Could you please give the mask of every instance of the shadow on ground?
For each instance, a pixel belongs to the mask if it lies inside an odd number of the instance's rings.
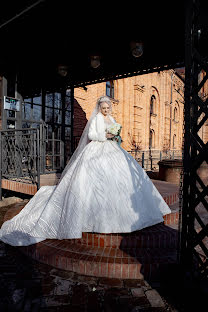
[[[208,280],[202,279],[198,276],[193,279],[190,274],[184,273],[184,269],[177,263],[168,265],[165,269],[160,271],[160,278],[157,285],[150,280],[149,282],[151,286],[157,290],[163,299],[168,302],[170,306],[174,307],[178,311],[206,311],[207,307],[208,287]]]

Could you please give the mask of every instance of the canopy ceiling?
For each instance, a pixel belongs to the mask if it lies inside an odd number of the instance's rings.
[[[61,0],[57,1],[15,1],[7,0],[1,9],[0,24],[1,49],[0,54],[0,69],[2,74],[17,73],[19,82],[25,88],[33,86],[35,88],[44,85],[48,87],[63,83],[57,72],[58,64],[68,65],[68,75],[63,79],[67,84],[84,85],[106,79],[115,78],[162,69],[180,67],[184,64],[184,32],[186,2],[177,0],[172,2],[164,1],[144,2],[138,1],[136,6],[133,1],[114,3],[113,7],[111,2],[75,2]],[[144,44],[144,54],[139,58],[133,58],[130,49],[131,40],[142,40]],[[96,69],[90,67],[90,57],[93,53],[101,56],[101,66]]]

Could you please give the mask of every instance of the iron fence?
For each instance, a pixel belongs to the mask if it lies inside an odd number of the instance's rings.
[[[150,149],[152,150],[134,150],[128,151],[142,167],[143,169],[147,171],[150,170],[158,170],[159,168],[158,162],[164,159],[182,159],[182,150],[174,150],[176,149],[170,150],[156,150]]]
[[[38,189],[40,185],[40,138],[39,129],[27,128],[28,129],[23,129],[15,129],[1,130],[0,133],[0,197],[1,199],[2,192],[1,187],[2,183],[2,179],[12,180],[14,181],[26,183],[36,184]]]

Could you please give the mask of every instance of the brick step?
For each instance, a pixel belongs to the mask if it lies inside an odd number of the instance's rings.
[[[165,195],[164,193],[162,196],[164,200],[167,204],[169,207],[174,204],[174,203],[178,201],[178,192],[173,192],[175,193],[170,193]]]
[[[161,223],[141,230],[130,233],[103,234],[97,233],[83,233],[82,238],[80,239],[76,239],[72,240],[75,244],[88,246],[95,247],[102,247],[121,248],[119,249],[128,248],[177,248],[178,232],[168,227]]]
[[[54,242],[52,247],[52,244],[48,245],[44,242],[38,244],[34,250],[32,246],[25,247],[21,247],[23,250],[23,252],[34,259],[60,269],[75,272],[79,274],[86,275],[103,277],[126,278],[134,278],[138,279],[142,278],[140,271],[141,267],[141,263],[126,254],[126,257],[122,257],[125,253],[116,249],[113,249],[113,253],[111,248],[90,248],[90,247],[67,243],[67,249],[61,249],[60,246],[55,246],[60,242]],[[120,252],[120,255],[114,256],[116,251]]]
[[[169,206],[170,210],[171,208],[171,213],[167,215],[166,214],[163,218],[164,220],[164,224],[167,225],[178,225],[179,219],[179,200],[177,197],[176,201],[175,201],[170,205]]]
[[[153,271],[158,269],[158,267],[172,263],[176,263],[176,250],[173,248],[127,248],[123,249],[106,247],[93,247],[76,244],[67,240],[58,241],[58,240],[48,240],[38,244],[25,247],[18,247],[22,252],[36,260],[60,269],[75,272],[79,274],[101,277],[131,279],[142,279],[141,270],[141,266],[145,275],[149,277],[149,270],[151,270],[152,277],[155,272]]]

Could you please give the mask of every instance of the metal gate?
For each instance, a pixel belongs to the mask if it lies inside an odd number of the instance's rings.
[[[2,179],[31,184],[36,184],[38,189],[40,185],[40,133],[39,129],[26,128],[22,129],[15,129],[1,130],[0,133],[0,200],[2,196]]]
[[[183,182],[181,208],[182,208],[180,256],[182,265],[190,272],[194,272],[198,271],[200,277],[205,278],[208,276],[208,187],[208,176],[202,177],[199,170],[204,163],[206,167],[208,163],[208,142],[200,134],[203,126],[208,126],[208,97],[202,98],[202,89],[208,78],[208,57],[204,55],[200,45],[200,35],[203,30],[199,20],[199,1],[192,0],[189,4],[187,11],[185,42],[186,46],[185,53],[185,110],[184,114],[185,118],[184,145],[184,162]],[[203,71],[203,77],[201,74]]]
[[[0,197],[1,195],[1,184],[2,179],[10,180],[30,184],[35,184],[39,189],[40,185],[40,175],[55,172],[61,172],[64,167],[64,141],[59,138],[57,138],[53,131],[50,137],[48,134],[48,125],[42,121],[39,128],[31,128],[15,129],[1,130],[0,133]]]

